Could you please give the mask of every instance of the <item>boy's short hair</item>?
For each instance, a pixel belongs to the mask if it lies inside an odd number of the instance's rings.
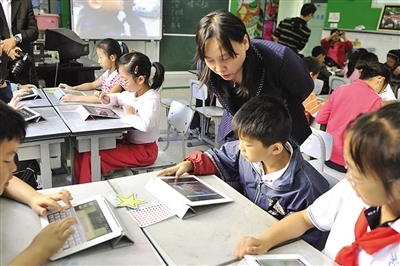
[[[0,101],[0,123],[2,129],[0,131],[0,145],[4,140],[10,141],[14,139],[19,140],[17,141],[21,142],[25,139],[27,123],[24,119],[19,113],[3,102]]]
[[[315,13],[317,9],[315,5],[311,3],[307,3],[302,6],[300,14],[303,16],[308,16],[309,14],[313,14]]]
[[[288,140],[290,135],[292,124],[292,120],[288,110],[281,100],[276,98],[264,95],[260,95],[249,100],[240,108],[234,116],[232,122],[232,128],[236,135],[240,136],[242,135],[259,140],[266,147],[278,142],[285,144]]]
[[[307,56],[309,57],[304,57],[303,60],[308,70],[314,75],[318,75],[320,71],[320,67],[319,62],[315,57]]]
[[[313,57],[316,57],[320,55],[321,54],[325,56],[326,55],[326,51],[324,47],[320,46],[316,46],[311,50],[313,51],[311,53]]]

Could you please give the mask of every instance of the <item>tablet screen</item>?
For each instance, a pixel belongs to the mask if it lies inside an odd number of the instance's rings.
[[[277,259],[279,260],[271,259],[256,259],[256,261],[259,265],[266,266],[303,266],[306,264],[303,264],[300,260],[296,259]]]
[[[198,180],[193,177],[181,177],[177,179],[173,178],[167,179],[161,179],[189,200],[193,202],[198,201],[210,200],[219,199],[225,198]]]
[[[75,206],[74,208],[82,230],[85,236],[88,241],[95,238],[102,236],[111,232],[112,231],[108,222],[96,200],[95,200]]]

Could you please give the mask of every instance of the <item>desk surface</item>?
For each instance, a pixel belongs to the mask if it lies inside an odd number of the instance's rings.
[[[37,90],[39,97],[38,97],[35,99],[31,99],[21,100],[21,102],[19,103],[23,104],[28,107],[48,107],[52,106],[52,105],[46,96],[42,89],[37,89]]]
[[[275,223],[276,219],[251,202],[218,178],[214,176],[201,176],[203,180],[234,200],[232,203],[206,206],[195,209],[198,214],[183,221],[175,216],[163,221],[144,228],[144,231],[168,265],[185,265],[189,263],[193,265],[218,265],[234,259],[233,251],[237,242],[244,235],[258,236]],[[122,195],[128,196],[135,192],[138,199],[148,200],[150,204],[155,201],[154,197],[143,188],[148,180],[156,175],[154,172],[140,175],[115,179],[110,181]],[[332,261],[304,241],[300,240],[269,252],[273,254],[278,253],[299,253],[314,265],[332,265]]]
[[[66,137],[70,135],[70,130],[65,124],[54,109],[53,107],[39,107],[35,108],[31,108],[40,114],[44,120],[41,119],[39,122],[32,122],[28,125],[26,137],[25,141],[32,141],[50,139],[60,138]]]
[[[136,224],[128,214],[125,209],[117,209],[119,215],[134,238],[135,244],[117,249],[112,249],[110,243],[104,243],[72,255],[53,262],[49,261],[43,265],[163,265],[163,261],[154,249],[142,231]],[[5,198],[0,198],[1,235],[0,244],[0,264],[4,265],[9,262],[23,250],[27,247],[36,235],[42,229],[38,215],[33,212],[28,206]],[[87,184],[78,185],[63,187],[69,190],[72,194],[76,202],[88,197],[101,194],[111,200],[115,199],[115,194],[106,181]],[[44,194],[51,193],[59,190],[61,188],[54,188],[40,191]]]

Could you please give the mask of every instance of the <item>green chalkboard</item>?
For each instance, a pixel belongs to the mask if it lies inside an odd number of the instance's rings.
[[[359,25],[364,25],[366,30],[376,30],[376,29],[381,11],[381,8],[371,8],[371,4],[372,0],[329,0],[327,8],[326,18],[324,26],[328,28],[330,27],[330,22],[328,22],[329,14],[331,12],[340,12],[340,20],[338,24],[338,29],[353,29]]]
[[[160,64],[161,62],[167,71],[186,71],[190,69],[195,69],[196,67],[195,61],[193,59],[195,55],[196,46],[195,41],[195,37],[191,36],[163,36],[160,45]]]
[[[195,65],[193,62],[196,47],[194,35],[196,31],[196,26],[199,20],[205,15],[214,10],[223,9],[229,9],[229,0],[163,0],[163,36],[160,42],[160,61],[164,66],[167,71],[186,71],[193,68]],[[175,36],[171,36],[168,34],[176,34]]]

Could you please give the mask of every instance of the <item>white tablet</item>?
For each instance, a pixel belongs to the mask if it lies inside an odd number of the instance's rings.
[[[30,92],[28,94],[21,96],[22,101],[23,100],[28,99],[36,99],[39,95],[37,89],[33,88],[31,88]]]
[[[22,115],[26,122],[27,121],[32,121],[32,120],[37,122],[40,119],[41,115],[37,112],[30,108],[26,106],[23,106],[17,110],[18,113]]]
[[[192,206],[198,206],[214,204],[230,202],[233,200],[217,190],[194,175],[188,176],[182,176],[178,178],[172,177],[158,177],[161,182],[165,187],[166,189],[175,191],[175,192],[187,205]]]
[[[266,266],[312,266],[309,262],[304,259],[301,255],[297,254],[267,254],[265,255],[245,255],[244,257],[247,264],[251,266],[261,266],[259,265]]]
[[[55,260],[77,252],[107,241],[118,237],[123,234],[123,230],[117,219],[111,209],[112,207],[103,196],[95,196],[73,204],[73,208],[67,208],[65,213],[55,212],[48,212],[45,216],[41,216],[41,223],[43,228],[53,221],[59,220],[67,216],[74,217],[78,222],[78,226],[73,226],[75,230],[75,234],[70,237],[63,247],[50,258],[50,260]]]

